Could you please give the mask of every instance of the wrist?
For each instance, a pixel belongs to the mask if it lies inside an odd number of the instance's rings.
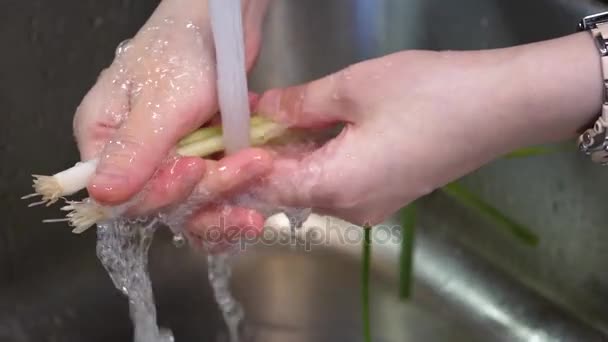
[[[589,127],[599,114],[603,100],[603,81],[600,57],[591,35],[587,31],[544,42],[514,48],[514,57],[512,67],[512,73],[517,81],[513,83],[520,89],[514,91],[517,97],[514,101],[514,114],[520,119],[518,128],[528,138],[522,140],[526,145],[548,143],[573,138],[577,136],[581,129]]]
[[[603,82],[599,54],[590,33],[582,32],[552,40],[502,49],[465,52],[450,57],[452,61],[456,60],[462,70],[458,71],[459,79],[471,80],[466,91],[471,99],[468,109],[473,115],[470,133],[475,135],[478,145],[485,147],[485,151],[495,157],[521,147],[548,143],[575,138],[583,127],[588,127],[599,114],[603,98]]]

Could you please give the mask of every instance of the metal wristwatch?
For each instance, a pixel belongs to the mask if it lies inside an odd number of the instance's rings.
[[[592,161],[604,165],[608,165],[608,71],[608,12],[604,12],[584,17],[578,25],[578,31],[588,31],[592,34],[600,55],[604,85],[604,96],[601,113],[598,118],[593,127],[586,130],[579,138],[579,148],[582,152],[591,157]]]

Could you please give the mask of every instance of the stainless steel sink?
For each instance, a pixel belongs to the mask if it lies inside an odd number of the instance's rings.
[[[602,171],[565,154],[533,160],[495,163],[466,179],[466,184],[488,201],[534,228],[541,240],[539,247],[528,247],[437,193],[420,202],[421,220],[417,229],[413,297],[405,302],[398,300],[398,242],[373,244],[371,312],[374,341],[608,341],[608,278],[605,267],[608,233],[602,226]],[[109,62],[117,43],[133,33],[154,7],[154,1],[85,1],[21,2],[9,0],[4,6],[6,15],[0,23],[0,40],[12,48],[0,56],[5,65],[17,66],[0,70],[0,104],[6,111],[0,129],[2,227],[0,238],[0,341],[131,341],[131,328],[126,300],[114,288],[95,256],[95,235],[72,236],[65,227],[40,225],[40,219],[55,216],[55,210],[27,210],[16,198],[28,192],[30,171],[51,172],[77,160],[69,125],[73,110],[102,67]],[[571,32],[579,17],[605,8],[599,2],[588,0],[305,0],[275,0],[267,19],[265,39],[259,62],[252,75],[251,86],[258,90],[306,81],[366,58],[410,48],[451,49],[492,48],[540,40]],[[251,248],[236,259],[233,281],[234,294],[246,308],[248,331],[252,341],[361,341],[360,269],[360,244],[336,243],[313,247],[311,251],[273,246]],[[173,329],[177,342],[218,340],[226,333],[207,281],[204,257],[187,249],[176,249],[162,233],[151,249],[151,270],[161,325]],[[316,217],[307,226],[325,226],[325,221]],[[25,28],[13,34],[9,27]],[[521,172],[529,176],[524,183]]]

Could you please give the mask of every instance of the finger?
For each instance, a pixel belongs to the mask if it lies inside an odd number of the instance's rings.
[[[258,56],[262,39],[262,28],[265,16],[270,0],[258,0],[254,1],[249,1],[245,3],[245,7],[243,9],[243,19],[245,38],[245,47],[246,67],[249,72],[253,66]]]
[[[355,187],[350,184],[354,181],[353,175],[358,175],[359,170],[370,170],[354,158],[361,149],[352,143],[356,140],[356,128],[349,125],[336,137],[317,149],[301,157],[285,158],[275,158],[272,171],[267,177],[267,180],[256,194],[261,199],[265,202],[294,207],[307,207],[316,208],[331,207],[335,205],[348,206],[348,197]]]
[[[265,221],[265,217],[255,210],[236,206],[222,205],[203,209],[194,215],[187,225],[188,236],[194,237],[194,241],[204,245],[215,250],[224,249],[239,242],[242,239],[253,240],[262,233]]]
[[[349,87],[342,74],[334,74],[306,84],[280,89],[275,89],[268,91],[262,95],[256,108],[257,112],[271,117],[290,126],[306,128],[323,127],[341,121],[352,121],[354,113]]]
[[[75,114],[73,124],[73,129],[76,140],[81,156],[81,160],[88,160],[94,158],[103,147],[105,143],[114,133],[119,126],[122,120],[128,112],[128,96],[125,90],[120,87],[120,82],[117,82],[116,74],[112,65],[111,67],[101,72],[94,86],[91,88],[78,107]]]
[[[228,156],[218,161],[206,160],[206,171],[203,178],[196,188],[198,192],[204,194],[209,194],[214,198],[218,198],[240,190],[253,182],[259,180],[265,175],[269,173],[272,168],[272,158],[269,152],[256,148],[250,148]]]
[[[138,216],[155,212],[163,208],[176,203],[180,203],[186,200],[202,177],[205,171],[205,163],[203,159],[192,157],[187,157],[183,158],[179,158],[162,166],[157,172],[154,177],[147,186],[143,199],[134,207],[129,209],[128,215]]]
[[[259,100],[259,94],[253,92],[249,92],[248,94],[250,111],[253,113],[254,110]],[[221,125],[221,116],[219,113],[215,115],[205,124],[208,125]]]
[[[250,91],[248,94],[250,110],[251,111],[253,112],[255,108],[256,108],[260,98],[260,96],[258,93],[252,92]]]
[[[382,208],[382,211],[367,210],[363,210],[360,208],[316,208],[314,213],[321,215],[336,217],[346,220],[350,223],[362,226],[373,226],[382,223],[388,217],[399,209],[402,205],[399,205],[395,208]]]
[[[116,204],[126,201],[141,190],[179,139],[186,135],[194,127],[199,127],[207,116],[201,110],[207,106],[199,106],[191,101],[185,101],[179,104],[163,100],[171,97],[158,91],[154,91],[147,96],[141,95],[126,120],[117,131],[115,136],[108,142],[102,151],[96,172],[88,187],[89,193],[96,200],[105,204]]]

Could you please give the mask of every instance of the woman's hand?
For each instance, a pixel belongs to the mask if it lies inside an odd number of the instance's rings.
[[[95,175],[88,187],[89,195],[102,204],[116,205],[125,202],[139,192],[153,175],[157,174],[139,208],[133,208],[134,212],[149,212],[187,197],[203,176],[214,170],[216,164],[197,158],[168,159],[177,141],[212,118],[217,112],[214,48],[207,12],[207,2],[199,0],[164,0],[134,38],[118,47],[114,62],[100,76],[79,107],[74,118],[74,131],[83,160],[100,158]],[[257,55],[260,43],[261,27],[266,1],[251,2],[246,0],[243,7],[245,31],[247,68],[251,68]],[[256,161],[240,160],[245,164]]]
[[[552,41],[501,50],[470,52],[436,52],[416,51],[399,53],[354,65],[345,70],[302,86],[269,91],[261,97],[257,112],[273,115],[275,119],[296,127],[321,127],[340,122],[346,123],[344,130],[337,137],[318,149],[297,158],[277,156],[273,169],[266,182],[259,190],[258,196],[272,203],[298,207],[311,207],[317,211],[337,216],[359,224],[378,223],[407,203],[474,170],[489,161],[515,148],[569,138],[596,114],[601,103],[601,76],[597,54],[591,38],[586,34],[579,34]]]

